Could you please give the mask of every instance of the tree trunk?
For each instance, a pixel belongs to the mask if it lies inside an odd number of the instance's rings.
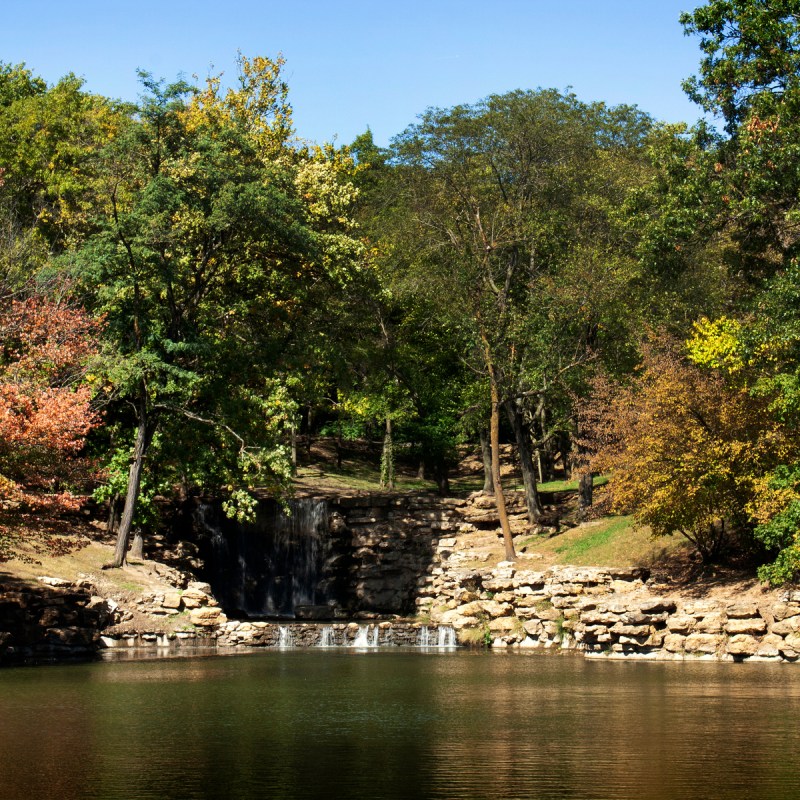
[[[111,566],[117,568],[122,566],[125,562],[127,547],[137,500],[140,488],[142,471],[145,454],[152,438],[153,424],[145,410],[140,408],[139,422],[135,444],[130,467],[129,476],[124,508],[118,531],[114,559]]]
[[[143,560],[144,556],[143,551],[143,531],[138,527],[133,530],[133,539],[128,556],[132,559]]]
[[[297,474],[297,461],[298,457],[297,440],[297,429],[296,424],[292,424],[290,431],[291,453],[292,476]]]
[[[418,466],[417,475],[417,480],[424,480],[426,472],[426,466],[424,458],[420,458]]]
[[[522,410],[515,401],[506,401],[505,407],[514,432],[522,475],[529,521],[534,526],[542,515],[542,509],[538,493],[531,443],[530,429],[524,420]]]
[[[486,495],[494,495],[494,486],[492,472],[492,452],[487,433],[483,428],[479,432],[484,474],[484,485],[482,491]]]
[[[495,500],[497,510],[502,532],[505,549],[505,560],[510,561],[516,561],[516,554],[507,514],[500,473],[499,423],[500,409],[500,404],[497,384],[492,368],[490,367],[491,407],[490,433],[491,445],[491,461]]]
[[[437,484],[438,494],[443,497],[449,496],[450,490],[448,470],[447,462],[443,459],[437,459],[437,460],[434,466],[434,477]]]
[[[578,511],[582,517],[592,505],[593,499],[593,474],[589,469],[580,476],[578,495]]]
[[[107,524],[107,532],[110,534],[116,534],[119,525],[120,505],[121,498],[118,494],[114,494],[109,501],[109,512]]]
[[[381,488],[394,489],[394,462],[391,418],[387,414],[386,421],[386,425],[381,458]]]

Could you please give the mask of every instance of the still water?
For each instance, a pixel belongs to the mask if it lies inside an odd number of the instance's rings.
[[[0,671],[0,797],[4,800],[180,799],[185,798],[371,798],[627,798],[668,800],[703,798],[799,798],[800,789],[800,668],[789,665],[691,663],[677,664],[597,662],[570,655],[409,652],[297,651],[232,656],[16,669]]]

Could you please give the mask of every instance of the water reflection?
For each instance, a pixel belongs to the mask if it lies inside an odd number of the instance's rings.
[[[599,663],[568,655],[388,652],[371,653],[283,651],[248,656],[5,671],[0,674],[0,798],[256,798],[518,798],[795,798],[800,772],[792,756],[800,744],[796,721],[800,706],[800,671],[785,665]]]

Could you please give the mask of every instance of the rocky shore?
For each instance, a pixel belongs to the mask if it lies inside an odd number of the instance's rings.
[[[753,582],[740,592],[699,593],[696,586],[682,592],[653,580],[645,569],[557,566],[537,568],[537,553],[525,552],[516,563],[493,561],[477,542],[497,543],[492,499],[479,494],[467,499],[439,499],[431,495],[360,495],[328,499],[329,562],[338,570],[336,580],[348,585],[344,605],[308,608],[316,615],[294,623],[229,618],[210,586],[190,572],[154,560],[138,565],[134,576],[149,583],[146,589],[131,593],[111,591],[98,572],[73,581],[44,576],[32,581],[0,580],[0,664],[92,657],[102,650],[233,648],[296,646],[362,646],[459,644],[497,649],[532,648],[573,650],[591,657],[672,660],[691,659],[792,662],[800,660],[800,590],[766,591]],[[519,498],[512,498],[511,507],[520,545],[529,533]]]
[[[575,649],[594,657],[675,660],[700,658],[733,661],[796,661],[800,656],[800,591],[765,593],[762,599],[721,600],[662,594],[641,569],[621,569],[558,567],[541,572],[506,562],[490,570],[440,569],[420,580],[419,612],[434,624],[452,625],[462,641],[483,640],[494,648],[529,647]]]

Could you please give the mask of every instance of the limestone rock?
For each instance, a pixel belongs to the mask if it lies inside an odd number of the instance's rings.
[[[771,609],[773,617],[777,621],[782,621],[792,617],[797,617],[800,613],[800,605],[793,603],[777,603]]]
[[[673,613],[676,609],[676,604],[674,601],[658,597],[652,597],[641,600],[638,604],[639,610],[646,614],[657,614],[663,612]]]
[[[514,616],[507,616],[505,617],[498,617],[491,620],[488,624],[489,630],[495,633],[507,633],[517,630],[520,626],[520,621]]]
[[[181,594],[178,592],[169,592],[164,594],[164,598],[161,604],[164,608],[173,609],[180,609],[182,602]]]
[[[768,634],[764,636],[759,644],[756,654],[762,657],[778,657],[780,653],[779,645],[784,644],[782,637],[775,634]]]
[[[728,641],[727,646],[728,653],[735,655],[740,655],[751,656],[757,654],[759,647],[759,642],[754,636],[743,634],[733,635]]]
[[[60,578],[48,576],[39,576],[38,581],[48,586],[60,588],[66,588],[71,586],[70,581]]]
[[[196,626],[205,627],[212,627],[227,621],[227,617],[224,615],[219,607],[203,607],[194,609],[190,613],[190,622]]]
[[[676,614],[667,618],[666,623],[668,630],[673,633],[687,634],[693,630],[696,622],[694,617],[684,614]]]
[[[725,626],[725,632],[731,635],[744,634],[761,634],[765,633],[767,628],[765,620],[760,617],[753,618],[730,618]]]
[[[726,610],[727,616],[731,619],[749,618],[758,616],[758,609],[756,604],[752,602],[741,602],[726,606]]]
[[[800,653],[800,632],[788,634],[785,639],[785,645],[793,650],[798,653]]]
[[[695,631],[707,633],[721,633],[726,619],[720,612],[712,612],[698,620],[695,626]]]
[[[718,635],[707,633],[693,633],[686,637],[684,644],[685,651],[692,653],[703,653],[712,654],[718,651],[722,643],[722,637]]]
[[[773,623],[771,627],[771,632],[778,635],[785,636],[800,631],[800,616],[792,616]]]
[[[508,614],[512,610],[510,604],[506,603],[499,603],[491,600],[489,601],[480,601],[484,612],[493,618],[502,617]]]

